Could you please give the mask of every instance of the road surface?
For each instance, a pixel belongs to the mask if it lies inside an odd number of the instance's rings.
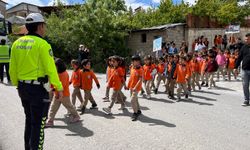
[[[85,114],[81,118],[81,122],[74,124],[69,124],[68,119],[63,116],[67,112],[62,105],[55,119],[55,127],[46,129],[44,149],[47,150],[152,150],[233,150],[250,150],[250,107],[241,107],[243,95],[240,81],[234,81],[230,82],[226,81],[217,82],[217,88],[209,90],[205,87],[200,91],[192,93],[191,100],[179,102],[168,99],[162,86],[158,95],[153,94],[151,100],[140,98],[141,109],[143,114],[137,122],[132,122],[130,117],[132,112],[128,91],[125,92],[127,98],[127,109],[123,111],[118,111],[119,105],[115,105],[113,109],[113,116],[106,115],[101,109],[110,103],[101,102],[105,92],[105,75],[98,75],[102,87],[99,91],[95,86],[92,93],[98,104],[99,110],[91,110],[87,109]],[[23,150],[24,115],[20,100],[14,87],[1,84],[0,89],[0,150]]]

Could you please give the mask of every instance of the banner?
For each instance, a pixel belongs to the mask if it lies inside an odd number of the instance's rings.
[[[153,52],[156,52],[161,50],[162,48],[162,37],[158,38],[153,41]]]
[[[227,26],[225,30],[225,34],[231,34],[236,33],[240,33],[240,25],[231,25]]]

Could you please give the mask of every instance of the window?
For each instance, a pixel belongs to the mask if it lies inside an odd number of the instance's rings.
[[[142,43],[146,43],[147,41],[147,33],[146,35],[145,33],[141,35],[141,41]]]

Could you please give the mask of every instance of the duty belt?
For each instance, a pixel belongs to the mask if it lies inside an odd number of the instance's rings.
[[[41,85],[41,83],[35,80],[19,80],[19,82],[33,85]]]

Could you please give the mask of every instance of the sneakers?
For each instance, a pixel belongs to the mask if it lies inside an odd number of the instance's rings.
[[[158,92],[158,88],[155,88],[154,93],[157,94]]]
[[[125,103],[127,99],[126,95],[123,99],[123,100]]]
[[[104,100],[108,100],[110,98],[106,96],[107,97],[101,98]]]
[[[205,84],[205,82],[203,82],[202,81],[201,86],[204,86]]]
[[[125,105],[121,105],[121,107],[117,110],[124,110],[125,109]]]
[[[140,114],[138,115],[142,114],[141,110],[138,110],[137,114]]]
[[[53,127],[54,125],[54,121],[50,120],[46,123],[45,128]]]
[[[81,117],[77,115],[77,116],[72,117],[70,121],[70,123],[74,123],[79,122],[80,118]]]
[[[139,114],[137,113],[133,113],[132,118],[131,116],[132,121],[136,121],[138,118]]]
[[[151,95],[147,95],[146,97],[147,99],[151,99]]]
[[[140,95],[143,96],[145,92],[143,91],[141,91]]]
[[[84,105],[81,109],[81,114],[79,115],[83,115],[85,113],[86,107]]]
[[[103,102],[110,102],[109,97],[104,97],[103,100]]]
[[[242,105],[243,106],[249,106],[249,100],[245,100]]]
[[[103,108],[103,111],[107,113],[109,116],[111,113],[111,108]]]
[[[95,103],[94,102],[90,108],[91,109],[97,109],[97,104]]]

